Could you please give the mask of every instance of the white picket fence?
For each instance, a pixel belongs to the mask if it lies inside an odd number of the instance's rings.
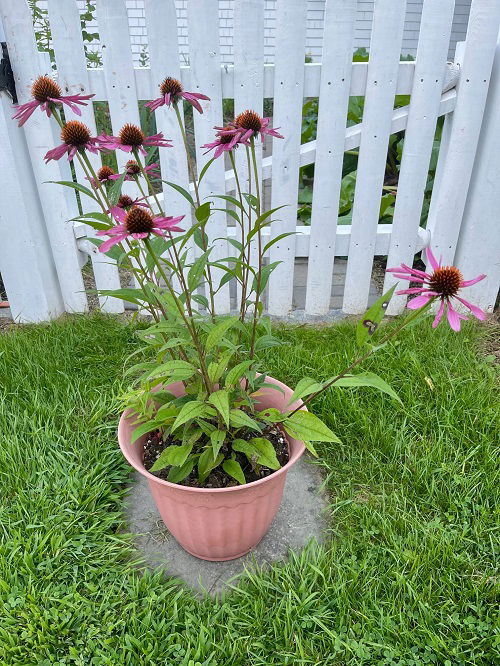
[[[222,124],[222,99],[234,99],[236,111],[251,107],[261,113],[264,98],[274,98],[273,125],[281,128],[286,139],[273,141],[272,154],[262,159],[262,179],[271,183],[271,206],[287,205],[269,231],[272,236],[288,231],[298,231],[272,247],[269,260],[282,262],[271,277],[268,289],[268,313],[283,317],[292,311],[293,277],[295,257],[308,257],[305,315],[324,316],[329,312],[334,257],[348,256],[343,305],[344,313],[361,313],[367,305],[374,255],[388,255],[388,264],[412,263],[414,254],[429,244],[447,262],[456,262],[468,278],[485,271],[489,278],[470,290],[473,300],[491,312],[500,286],[500,232],[498,217],[500,198],[500,48],[496,48],[500,22],[499,0],[473,0],[466,41],[457,56],[461,76],[457,86],[442,93],[455,0],[424,0],[417,56],[414,62],[399,62],[406,1],[376,0],[374,9],[369,63],[352,63],[356,0],[326,0],[321,63],[304,64],[307,3],[302,0],[277,0],[275,64],[264,66],[264,0],[234,0],[234,66],[220,66],[217,0],[188,0],[189,66],[180,65],[174,0],[145,0],[145,10],[151,68],[134,69],[124,0],[97,0],[99,33],[104,55],[104,69],[87,69],[76,0],[49,0],[48,7],[59,82],[66,93],[95,93],[94,101],[108,101],[114,134],[126,122],[139,123],[138,101],[156,98],[158,82],[168,75],[180,77],[186,90],[197,90],[211,96],[203,115],[193,114],[197,147],[213,137],[213,126]],[[86,240],[87,230],[69,221],[79,212],[73,193],[46,182],[72,178],[66,162],[44,164],[43,155],[59,141],[50,119],[37,112],[21,130],[11,119],[12,105],[7,93],[0,93],[0,170],[4,187],[0,214],[0,268],[14,316],[19,321],[48,320],[64,311],[84,312],[87,308],[81,269],[90,252],[97,288],[113,288],[121,284],[117,267]],[[32,80],[51,69],[44,54],[37,51],[29,8],[25,0],[0,0],[0,14],[20,103],[29,100]],[[389,136],[405,128],[406,132],[393,224],[378,224]],[[168,109],[156,114],[157,128],[174,141],[175,148],[161,151],[162,178],[190,187],[179,132]],[[360,148],[352,224],[336,226],[344,151]],[[420,229],[420,217],[437,117],[446,116],[427,229]],[[299,167],[315,162],[311,226],[297,226],[296,213]],[[234,174],[218,159],[203,182],[202,196],[235,190]],[[317,139],[301,145],[302,99],[320,96]],[[363,123],[346,129],[347,105],[351,95],[365,96]],[[211,238],[224,238],[234,232],[221,211],[210,220]],[[168,210],[173,214],[190,214],[185,199],[168,190]],[[230,311],[229,288],[218,293],[218,311]],[[100,303],[105,311],[123,312],[122,302],[107,298]],[[95,132],[94,112],[91,104],[83,109],[82,120]],[[410,106],[394,109],[395,94],[411,94]],[[391,307],[390,313],[400,312],[406,303],[400,296]],[[226,241],[217,241],[219,257],[229,253]]]

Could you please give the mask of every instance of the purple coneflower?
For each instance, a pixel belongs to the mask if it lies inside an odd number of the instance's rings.
[[[162,96],[145,104],[151,111],[155,111],[158,108],[164,105],[170,106],[172,103],[176,104],[182,97],[202,114],[203,110],[198,100],[209,100],[210,98],[200,93],[188,92],[184,91],[182,85],[177,79],[170,77],[166,77],[159,87]]]
[[[386,269],[386,271],[392,273],[393,277],[419,283],[423,286],[397,291],[397,295],[408,294],[416,294],[418,295],[407,303],[407,307],[411,309],[418,309],[424,306],[432,299],[440,299],[440,305],[432,326],[437,328],[446,309],[447,318],[451,328],[455,331],[460,331],[460,320],[467,320],[466,316],[454,310],[450,299],[454,298],[468,308],[475,317],[481,320],[485,320],[485,313],[478,307],[457,295],[461,289],[472,285],[484,279],[486,275],[482,274],[471,280],[464,281],[461,272],[454,266],[441,266],[441,262],[438,263],[431,250],[427,247],[426,256],[434,272],[430,273],[411,268],[404,263],[399,267]]]
[[[86,101],[95,95],[77,95],[62,96],[60,87],[54,80],[47,76],[40,76],[34,82],[31,89],[31,93],[34,99],[23,104],[15,106],[16,112],[13,118],[19,121],[18,125],[22,127],[39,106],[50,118],[51,112],[51,105],[59,104],[61,105],[66,104],[75,113],[80,116],[81,112],[77,105],[87,105]]]
[[[68,154],[68,160],[72,161],[78,150],[79,151],[87,150],[93,153],[97,153],[101,149],[98,139],[91,137],[90,131],[86,125],[79,121],[73,120],[65,124],[61,130],[61,138],[63,142],[60,146],[48,151],[45,156],[46,163],[51,160],[59,160],[63,155]]]
[[[213,128],[219,130],[216,134],[216,138],[213,142],[203,145],[202,148],[207,148],[207,152],[215,148],[214,158],[217,158],[225,152],[229,152],[241,143],[249,146],[249,141],[242,140],[238,133],[226,132],[226,130],[232,130],[232,126],[227,126],[223,128]]]
[[[102,183],[110,182],[115,179],[112,177],[117,175],[111,167],[104,165],[96,172],[97,180],[93,177],[87,178],[95,189],[99,188],[97,182]]]
[[[124,215],[123,211],[127,212],[126,211],[131,208],[139,206],[140,207],[149,208],[148,204],[144,202],[143,198],[138,198],[132,199],[129,195],[123,194],[120,195],[116,204],[112,206],[107,212],[109,213],[119,221],[121,221]]]
[[[141,174],[141,169],[138,164],[135,160],[129,160],[125,166],[125,181],[133,181],[137,176]],[[153,163],[145,166],[143,168],[145,172],[150,178],[155,179],[159,178],[160,174],[158,170],[158,163]],[[117,180],[124,174],[114,174],[110,176],[110,180]]]
[[[261,117],[255,111],[247,110],[238,115],[234,121],[227,127],[222,128],[218,128],[220,135],[238,135],[241,143],[253,137],[260,135],[263,143],[266,135],[272,136],[278,138],[285,138],[274,129],[269,126],[270,118],[266,117]]]
[[[114,217],[122,223],[109,229],[103,230],[97,232],[97,236],[111,236],[98,248],[102,252],[106,252],[113,246],[130,237],[134,239],[143,239],[148,238],[151,233],[160,236],[164,236],[170,232],[180,232],[184,230],[176,226],[185,216],[173,217],[152,216],[148,211],[134,205],[129,211],[120,210],[119,214]]]
[[[168,140],[164,138],[163,134],[159,133],[146,137],[140,128],[133,124],[127,123],[122,128],[117,137],[108,135],[100,135],[98,139],[102,147],[109,150],[115,150],[119,149],[127,152],[131,152],[135,149],[139,150],[142,154],[147,155],[145,148],[153,146],[164,147],[172,147]]]

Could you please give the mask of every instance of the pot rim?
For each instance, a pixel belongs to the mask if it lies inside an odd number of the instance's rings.
[[[287,440],[290,451],[292,442],[296,442],[298,445],[295,452],[292,452],[288,461],[285,465],[264,478],[241,485],[222,488],[201,488],[181,485],[166,481],[157,477],[149,472],[141,462],[140,466],[129,454],[127,447],[133,446],[130,441],[124,441],[129,438],[126,436],[127,420],[135,412],[130,408],[121,413],[118,429],[118,435],[119,445],[122,453],[131,466],[144,476],[150,481],[175,489],[182,491],[201,493],[222,493],[243,491],[248,488],[257,486],[286,473],[295,463],[305,451],[305,446],[302,440],[296,440],[283,431],[283,433]],[[267,379],[284,389],[291,391],[291,389],[283,383],[267,375]],[[303,401],[296,401],[289,407],[293,409]],[[307,407],[303,404],[302,409],[307,411]],[[138,440],[140,441],[147,435],[144,435]]]

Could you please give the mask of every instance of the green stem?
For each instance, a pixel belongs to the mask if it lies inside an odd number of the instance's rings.
[[[150,243],[149,238],[145,238],[144,243],[158,270],[165,283],[166,286],[171,295],[182,318],[189,332],[197,350],[200,364],[200,370],[209,395],[212,391],[212,386],[209,378],[204,355],[204,351],[197,333],[195,323],[186,316],[183,305],[175,293],[169,279],[166,274],[159,260]]]
[[[262,242],[262,235],[259,227],[257,234],[258,244],[258,269],[256,287],[256,295],[254,307],[250,351],[250,358],[252,359],[254,355],[256,332],[258,317],[258,307],[260,299],[261,279],[263,259]],[[251,152],[255,183],[256,187],[256,194],[257,202],[256,206],[257,210],[257,221],[261,214],[260,188],[258,170],[255,149],[254,139],[252,136],[250,153]]]
[[[371,348],[369,351],[355,359],[352,363],[319,390],[312,394],[302,401],[301,405],[292,411],[288,416],[291,416],[312,400],[329,388],[346,375],[353,369],[369,358],[375,351]],[[423,311],[429,309],[436,297],[432,297],[424,307],[413,312],[403,320],[403,323],[387,335],[379,342],[377,346],[380,346],[386,343],[397,335],[410,323],[423,313]]]
[[[181,114],[177,103],[173,104],[182,137],[187,161],[189,176],[193,183],[197,205],[198,209],[201,204],[198,182],[196,176],[194,164],[191,157],[185,129]],[[215,298],[210,264],[208,261],[204,273],[206,282],[208,286],[210,305],[210,315],[213,322],[215,322]],[[206,236],[205,231],[206,224],[201,227],[202,235],[202,243],[204,252],[208,250],[208,245],[205,239]]]
[[[244,208],[242,192],[238,175],[233,151],[229,151],[229,155],[235,178],[238,196],[241,208],[241,222],[240,226],[241,230],[241,247],[240,255],[242,275],[241,284],[242,292],[241,292],[240,315],[240,320],[244,322],[244,306],[246,299],[247,275],[248,271],[245,262],[245,230],[243,216],[244,212]]]

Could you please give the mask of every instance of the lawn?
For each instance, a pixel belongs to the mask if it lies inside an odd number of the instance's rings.
[[[121,507],[129,472],[116,444],[117,402],[124,360],[135,348],[134,328],[114,318],[81,316],[46,325],[17,327],[0,335],[1,376],[0,409],[1,538],[0,555],[0,664],[26,666],[151,664],[155,666],[318,665],[491,665],[500,662],[500,637],[498,631],[500,477],[499,472],[499,404],[493,358],[487,349],[500,334],[498,327],[469,325],[458,335],[443,326],[433,332],[428,321],[410,330],[402,342],[380,351],[366,367],[378,372],[398,390],[406,408],[370,389],[333,390],[316,401],[313,408],[341,437],[343,445],[319,445],[331,504],[330,532],[325,546],[312,546],[263,574],[250,576],[221,600],[198,600],[177,581],[141,569],[125,531]],[[319,329],[280,327],[277,332],[287,344],[266,353],[275,376],[290,384],[306,374],[326,378],[340,368],[352,350],[352,323]]]

